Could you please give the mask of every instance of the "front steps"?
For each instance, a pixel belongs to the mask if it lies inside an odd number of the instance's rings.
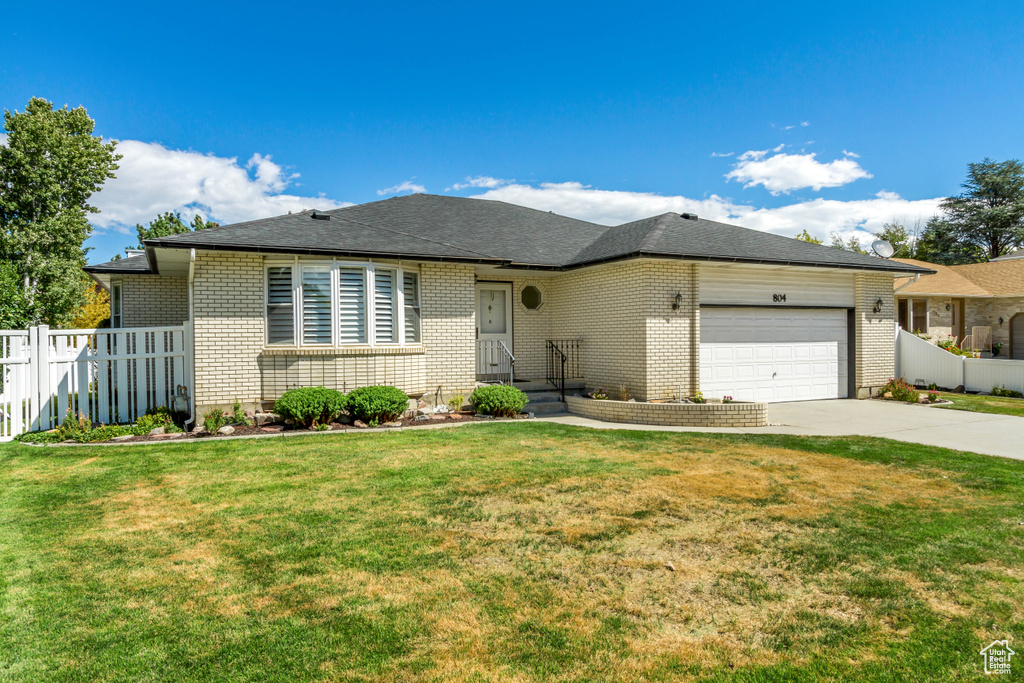
[[[532,413],[536,416],[545,416],[567,414],[567,410],[565,404],[561,402],[561,395],[556,387],[544,380],[526,380],[514,382],[514,386],[527,394],[529,401],[524,410]],[[580,380],[566,380],[566,394],[570,395],[584,389],[584,382]]]

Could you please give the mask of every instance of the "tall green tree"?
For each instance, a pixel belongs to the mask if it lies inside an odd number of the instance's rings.
[[[985,251],[981,246],[970,240],[961,239],[960,230],[942,217],[933,217],[927,224],[916,245],[916,259],[942,265],[951,265],[980,262],[986,260]]]
[[[955,248],[945,250],[952,258],[961,259],[984,260],[995,258],[1024,245],[1024,166],[1017,160],[998,162],[985,158],[982,162],[968,164],[968,178],[962,185],[964,192],[958,196],[946,198],[940,205],[943,213],[941,226],[936,223],[932,238],[952,239],[959,244]]]
[[[198,213],[194,217],[190,224],[185,223],[178,212],[164,212],[146,226],[135,224],[139,241],[138,248],[144,248],[144,240],[201,230],[219,226],[216,222],[204,220]]]
[[[863,254],[868,253],[862,246],[858,237],[852,235],[848,240],[844,240],[838,232],[832,232],[831,237],[830,246],[836,248]]]
[[[84,301],[81,268],[86,264],[84,242],[92,231],[87,215],[99,211],[88,202],[106,179],[113,178],[120,156],[115,153],[115,142],[106,142],[94,134],[94,122],[83,107],[54,109],[52,103],[40,98],[31,98],[24,112],[4,110],[4,127],[8,136],[6,146],[0,146],[0,260],[11,265],[21,285],[26,311],[17,327],[42,323],[59,326],[68,322]]]
[[[898,258],[917,258],[916,253],[917,239],[915,234],[911,234],[907,227],[895,219],[883,225],[883,229],[873,235],[878,239],[886,241],[891,244],[894,250],[893,257]]]

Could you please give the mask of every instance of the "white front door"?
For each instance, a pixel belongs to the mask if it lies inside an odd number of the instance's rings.
[[[511,352],[512,348],[512,284],[494,283],[481,283],[476,286],[477,373],[478,377],[484,378],[496,372],[502,352],[499,341]]]
[[[847,310],[811,309],[714,308],[706,307],[700,311],[700,389],[706,397],[730,396],[736,400],[768,402],[842,398],[848,395],[847,342]]]

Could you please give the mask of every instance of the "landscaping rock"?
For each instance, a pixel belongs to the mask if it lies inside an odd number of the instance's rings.
[[[368,427],[367,423],[366,423],[361,420],[355,420],[353,424],[356,428],[366,428]]]
[[[465,416],[457,413],[453,413],[449,414],[449,419],[459,420],[464,419]]]
[[[253,418],[252,417],[257,427],[282,421],[280,415],[272,412],[262,412],[260,413],[256,413]]]
[[[184,436],[184,432],[174,432],[172,433],[164,433],[156,435],[155,434],[155,438],[164,439],[170,439],[179,438]]]
[[[284,425],[272,425],[268,426],[261,427],[261,430],[265,432],[276,433],[284,431]]]
[[[673,563],[669,562],[664,565],[664,568],[675,573],[676,569]]]
[[[148,434],[150,436],[155,436],[162,435],[166,433],[166,429],[163,427],[156,427],[149,431]]]
[[[381,426],[388,427],[401,427],[403,422],[399,421],[389,421],[391,422],[386,422],[381,425]]]
[[[420,414],[422,415],[418,415],[414,418],[414,421],[421,422],[426,422],[430,420],[430,417],[424,414]]]
[[[427,407],[427,403],[422,399],[417,402],[417,406],[415,406],[419,409],[423,409]]]
[[[135,436],[130,434],[125,434],[127,435],[123,435],[117,436],[112,438],[111,441],[119,442],[126,441],[133,438]]]
[[[235,430],[233,426],[229,425],[226,425],[217,430],[217,434],[228,435],[233,434]]]
[[[354,417],[346,414],[347,415],[342,415],[337,418],[337,423],[345,425],[349,425],[353,424]]]
[[[437,415],[432,415],[428,416],[428,419],[432,421],[438,421],[443,420],[445,419],[445,415],[439,414],[435,414]]]
[[[441,404],[436,406],[432,411],[436,414],[444,414],[449,412],[448,407],[443,404]]]
[[[293,426],[295,423],[293,419],[289,418],[284,421],[284,424],[291,426]]]

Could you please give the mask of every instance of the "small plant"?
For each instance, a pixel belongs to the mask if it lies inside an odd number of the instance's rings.
[[[348,411],[357,418],[366,422],[371,426],[376,426],[382,423],[398,419],[408,408],[408,396],[398,388],[391,386],[370,386],[357,389],[347,395]]]
[[[609,398],[607,393],[600,387],[593,389],[589,397],[596,400],[606,400]]]
[[[999,356],[1002,348],[1003,348],[1003,343],[999,342],[992,342],[992,353],[993,357]]]
[[[1008,389],[1003,386],[996,387],[994,386],[991,391],[991,395],[995,396],[1015,398],[1024,398],[1024,393],[1010,389]]]
[[[733,398],[730,396],[723,396],[723,403],[729,403],[733,402]]]
[[[230,421],[233,424],[237,424],[249,426],[253,423],[246,415],[244,409],[239,401],[235,401],[233,405]]]
[[[170,412],[166,407],[160,407],[148,410],[145,415],[138,418],[135,422],[133,431],[140,435],[147,434],[155,428],[164,428],[165,432],[170,433],[181,431],[174,422]]]
[[[624,384],[620,384],[618,390],[618,400],[625,402],[630,398],[630,394],[628,386]]]
[[[219,408],[212,408],[203,414],[203,425],[209,433],[214,434],[218,432],[220,428],[226,425],[228,414]]]
[[[314,427],[318,431],[326,431],[330,429],[331,428],[330,424],[324,423],[319,423]]]
[[[57,429],[56,433],[61,440],[69,440],[81,442],[88,440],[88,434],[93,430],[92,421],[82,413],[76,415],[73,411],[69,409],[64,420]]]
[[[697,391],[693,398],[693,402],[697,404],[702,404],[706,402],[704,397],[701,391]]]
[[[321,424],[329,424],[343,412],[348,405],[348,398],[339,391],[322,387],[304,387],[287,391],[275,402],[274,411],[283,417],[293,420],[295,424],[307,428],[313,428]]]
[[[971,358],[976,357],[976,354],[969,350],[965,350],[957,346],[953,339],[945,339],[937,342],[937,346],[952,354]]]
[[[938,387],[937,387],[936,383],[932,382],[927,385],[927,389],[930,391],[937,391]]]
[[[890,379],[882,389],[883,395],[890,394],[893,400],[916,403],[919,402],[919,395],[917,390],[901,378],[897,379]]]
[[[453,412],[459,412],[465,402],[465,398],[462,394],[458,394],[449,398],[448,405],[449,409]]]
[[[937,391],[933,390],[929,390],[927,395],[927,399],[929,403],[936,403],[939,399],[939,395]]]
[[[469,402],[477,412],[501,417],[513,417],[521,412],[529,399],[522,391],[517,388],[506,385],[492,385],[478,388],[470,395]]]

